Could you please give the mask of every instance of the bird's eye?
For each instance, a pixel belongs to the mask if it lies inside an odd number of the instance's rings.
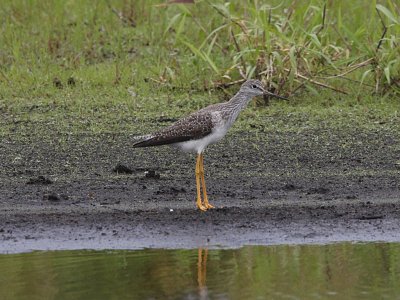
[[[256,89],[258,87],[256,85],[252,85],[252,88]]]

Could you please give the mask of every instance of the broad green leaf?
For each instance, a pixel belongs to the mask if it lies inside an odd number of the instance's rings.
[[[315,33],[312,33],[308,35],[312,38],[311,39],[315,45],[319,48],[321,48],[321,43],[318,38],[316,34]]]
[[[219,70],[215,64],[207,54],[197,48],[192,44],[189,43],[189,42],[182,40],[180,41],[187,46],[195,55],[199,57],[203,60],[207,62],[214,71],[218,74],[219,74]]]
[[[194,45],[186,41],[182,40],[180,40],[183,44],[187,46],[196,56],[198,56],[204,60],[204,57],[201,51],[197,49]]]
[[[217,67],[211,59],[207,54],[203,53],[205,59],[209,64],[214,71],[218,74],[220,73],[218,68]]]
[[[247,78],[252,78],[255,72],[256,68],[256,66],[252,66],[254,67],[248,68],[248,69],[246,73],[247,73],[246,76],[247,74]]]
[[[384,73],[387,81],[390,86],[391,82],[390,69],[390,66],[388,66],[384,68]]]
[[[392,66],[396,64],[399,61],[396,59],[393,60],[391,60],[384,69],[384,73],[388,83],[391,84],[391,80],[393,76],[396,76],[390,72],[393,70]]]
[[[183,17],[182,17],[180,22],[179,23],[178,27],[176,31],[176,37],[178,40],[184,28],[186,19],[186,14],[183,14]]]
[[[376,8],[380,11],[393,22],[397,24],[399,24],[399,20],[392,14],[392,12],[382,5],[377,3]]]
[[[297,68],[296,53],[295,55],[296,51],[296,50],[295,46],[292,46],[289,51],[289,58],[291,65],[293,71],[296,72],[297,72]]]
[[[213,4],[211,5],[220,11],[225,15],[225,17],[229,18],[233,18],[232,17],[228,8],[227,5],[221,4]],[[229,4],[229,3],[230,2],[226,3]]]
[[[360,92],[361,90],[361,86],[363,83],[365,79],[372,70],[373,69],[368,69],[370,70],[365,71],[362,76],[361,78],[360,87]]]
[[[182,15],[183,14],[179,13],[172,17],[172,18],[168,24],[165,30],[163,35],[165,36],[168,32],[171,27],[172,29],[172,25],[173,27],[174,25]]]
[[[223,24],[225,25],[220,26],[211,32],[206,38],[200,46],[199,49],[202,49],[206,43],[210,38],[212,36],[219,31],[229,25],[227,24]]]
[[[192,16],[192,14],[186,5],[178,5],[179,9],[185,14],[191,16]]]

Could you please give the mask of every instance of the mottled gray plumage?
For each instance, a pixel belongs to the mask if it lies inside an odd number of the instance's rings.
[[[227,102],[209,106],[191,114],[190,115],[163,129],[150,135],[144,136],[142,141],[135,143],[132,147],[146,147],[173,144],[179,146],[185,150],[194,151],[201,153],[207,145],[218,141],[223,137],[239,115],[240,111],[244,109],[253,97],[266,93],[275,96],[277,96],[265,91],[260,81],[256,80],[247,80],[241,87],[237,94]]]
[[[148,136],[148,138],[133,145],[135,147],[144,147],[164,145],[171,144],[188,141],[194,139],[198,139],[210,134],[213,126],[211,114],[207,113],[199,114],[201,113],[194,113],[178,121],[172,125],[161,130],[155,133]]]

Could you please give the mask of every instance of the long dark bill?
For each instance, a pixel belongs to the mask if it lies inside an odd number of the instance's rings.
[[[274,97],[284,100],[289,100],[289,99],[275,94],[268,91],[264,90],[264,95],[268,95]]]

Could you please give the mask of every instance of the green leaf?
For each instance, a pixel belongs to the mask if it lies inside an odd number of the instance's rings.
[[[176,39],[180,39],[179,38],[185,26],[186,16],[186,14],[183,14],[183,15],[176,31]]]
[[[382,5],[378,4],[377,3],[376,8],[380,11],[393,22],[397,24],[399,24],[399,20],[397,19],[396,18],[392,13],[392,12]]]
[[[208,56],[210,55],[215,43],[218,36],[218,34],[215,34],[215,35],[210,44],[207,51],[206,55]]]
[[[282,68],[283,66],[282,57],[280,53],[276,51],[274,51],[273,50],[272,55],[274,59],[274,65]]]
[[[195,55],[199,57],[203,60],[206,61],[215,72],[215,73],[219,74],[220,73],[219,70],[215,64],[210,57],[210,56],[205,53],[197,48],[192,44],[189,43],[189,42],[182,40],[180,41],[189,48]]]
[[[179,9],[185,14],[191,16],[192,16],[191,12],[190,11],[186,5],[178,5]]]
[[[361,78],[360,85],[359,93],[358,94],[360,93],[361,89],[361,87],[365,79],[372,70],[373,69],[368,69],[370,70],[365,71],[362,76]]]
[[[310,36],[310,37],[313,42],[313,44],[314,44],[319,48],[321,48],[321,43],[318,38],[316,34],[314,33],[312,33],[308,35]]]
[[[387,81],[390,86],[391,82],[390,71],[390,66],[388,66],[384,68],[384,73]]]
[[[306,89],[316,96],[320,96],[319,92],[313,87],[307,83],[306,82],[305,87]]]
[[[204,57],[205,59],[214,71],[218,74],[220,73],[218,68],[217,67],[208,55],[204,53]]]
[[[172,27],[178,20],[182,15],[183,14],[179,13],[172,17],[165,30],[163,34],[165,36],[168,32],[171,27],[172,29]]]
[[[199,49],[202,49],[211,36],[212,36],[219,31],[229,25],[227,24],[225,24],[221,26],[212,31],[206,38],[200,46]]]
[[[180,40],[183,44],[187,46],[195,55],[200,57],[200,58],[204,59],[204,57],[201,51],[194,46],[194,45],[186,41],[182,40]]]
[[[297,67],[296,54],[295,56],[296,50],[295,46],[292,46],[289,51],[289,57],[291,65],[291,66],[294,72],[297,72]]]
[[[246,73],[247,73],[246,76],[247,74],[247,78],[252,78],[254,76],[256,68],[256,66],[251,67],[250,69],[248,69]]]
[[[224,16],[228,18],[232,18],[232,17],[228,8],[229,4],[229,2],[225,4],[212,4],[212,6],[222,13],[223,15],[224,13]]]
[[[391,61],[390,61],[384,69],[384,73],[388,83],[389,83],[390,86],[391,82],[391,78],[394,77],[394,74],[391,73],[391,70],[393,70],[392,66],[396,64],[398,61],[399,60],[395,59]]]

